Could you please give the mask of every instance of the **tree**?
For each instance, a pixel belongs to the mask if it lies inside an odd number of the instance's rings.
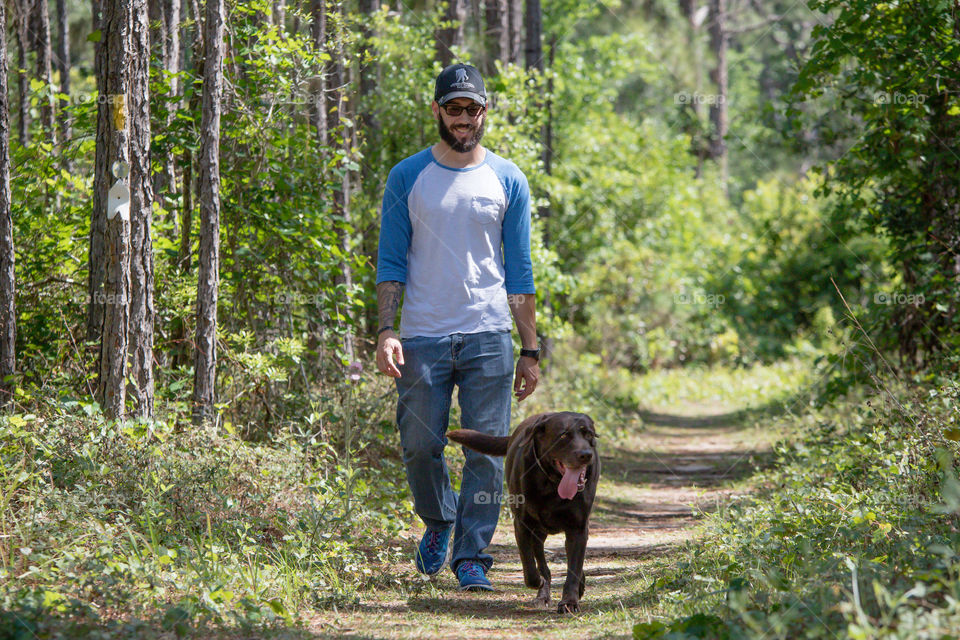
[[[225,14],[223,0],[207,0],[204,29],[204,60],[201,129],[201,146],[199,162],[200,200],[200,233],[194,385],[193,421],[197,424],[213,419],[215,398],[217,307],[219,282],[220,206],[219,148],[221,105],[223,86],[223,46]]]
[[[44,84],[44,92],[40,104],[41,121],[46,131],[49,140],[55,142],[56,137],[54,107],[54,101],[51,89],[52,69],[52,52],[49,13],[47,0],[35,0],[34,6],[35,12],[33,17],[36,30],[35,41],[37,76]]]
[[[18,139],[21,146],[26,146],[29,140],[30,118],[28,83],[28,79],[26,67],[26,60],[29,36],[30,6],[29,0],[17,0],[14,4],[17,13],[16,20],[17,64],[18,90]]]
[[[343,112],[346,102],[344,92],[345,79],[343,41],[343,36],[345,16],[343,2],[338,1],[330,3],[333,10],[328,15],[326,34],[326,51],[331,61],[328,66],[327,81],[326,123],[329,143],[331,147],[337,145],[341,147],[344,160],[348,158],[350,153],[350,138],[344,125]],[[342,284],[349,291],[353,286],[352,270],[349,262],[350,242],[348,231],[351,222],[349,201],[350,185],[350,171],[344,167],[340,187],[334,189],[333,208],[332,214],[337,226],[338,243],[344,256],[339,273],[336,278],[336,284]],[[352,361],[354,357],[353,338],[349,329],[344,338],[344,351],[347,358]]]
[[[509,61],[510,45],[509,39],[510,37],[508,0],[485,0],[485,46],[486,52],[484,73],[491,75],[495,73],[496,66],[495,62],[499,61],[505,64]]]
[[[712,133],[710,143],[710,154],[712,158],[717,159],[720,167],[722,183],[726,191],[728,183],[728,169],[726,137],[728,133],[728,119],[727,102],[728,90],[727,55],[729,36],[726,26],[726,0],[709,0],[709,29],[711,46],[715,60],[715,65],[711,71],[711,79],[717,92],[710,107],[710,120],[712,124]]]
[[[154,281],[152,233],[152,212],[153,194],[150,171],[150,147],[151,143],[149,88],[150,47],[146,0],[132,0],[132,55],[130,75],[130,150],[131,164],[130,187],[131,197],[130,220],[130,299],[129,322],[130,383],[128,392],[134,400],[135,414],[139,417],[152,417],[154,401],[153,353],[155,314],[153,296]]]
[[[58,118],[60,137],[65,148],[71,137],[70,123],[65,110],[68,103],[70,92],[70,73],[71,65],[69,55],[69,32],[65,0],[57,0],[56,6],[57,10],[58,37],[57,46],[57,66],[60,78],[60,92],[64,97],[60,98]],[[63,160],[65,168],[70,166],[68,156],[64,154]]]
[[[129,172],[130,154],[130,134],[127,98],[132,62],[130,54],[131,46],[132,0],[104,3],[99,54],[103,57],[98,69],[102,74],[103,98],[98,103],[97,148],[103,147],[103,162],[96,165],[95,187],[104,187],[108,181],[106,171],[109,164],[116,181],[111,189],[114,199],[127,200],[126,212],[122,203],[111,207],[110,194],[100,193],[99,205],[106,205],[103,217],[106,260],[101,301],[103,320],[100,345],[99,376],[97,387],[98,399],[108,419],[122,419],[124,415],[128,341],[130,281],[130,247],[129,190],[124,188],[123,181]]]
[[[11,162],[9,141],[10,137],[7,76],[6,17],[6,3],[0,3],[0,34],[5,34],[0,40],[0,121],[0,407],[5,407],[12,400],[14,389],[16,325],[15,302],[15,260],[11,212],[10,166]]]
[[[444,20],[446,25],[436,31],[436,42],[437,56],[443,67],[450,65],[454,60],[452,48],[462,46],[464,33],[464,21],[466,14],[466,0],[447,0],[447,6]]]
[[[526,0],[526,19],[525,24],[526,28],[525,41],[525,67],[529,70],[536,70],[543,73],[543,61],[541,37],[542,29],[542,16],[540,0]]]
[[[507,40],[508,46],[507,61],[515,64],[519,64],[523,50],[522,46],[523,30],[523,4],[524,0],[507,0],[507,17],[508,35]]]

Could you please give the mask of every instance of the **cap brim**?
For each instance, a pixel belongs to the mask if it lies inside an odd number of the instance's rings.
[[[484,107],[486,103],[486,98],[477,93],[469,91],[454,91],[442,96],[437,102],[441,106],[453,99],[463,97],[471,99]]]

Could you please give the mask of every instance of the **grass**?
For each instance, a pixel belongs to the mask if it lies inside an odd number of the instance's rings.
[[[571,358],[555,367],[517,417],[556,407],[591,411],[599,421],[606,463],[584,615],[566,619],[529,607],[529,592],[520,584],[507,514],[496,539],[501,593],[485,599],[455,591],[452,573],[431,584],[414,573],[408,559],[418,530],[387,410],[360,399],[381,397],[381,382],[370,378],[351,390],[352,406],[328,422],[326,438],[306,429],[269,435],[254,443],[240,437],[239,428],[179,429],[171,423],[113,425],[76,405],[48,406],[32,415],[5,416],[0,427],[0,638],[39,637],[397,637],[494,637],[781,638],[845,636],[859,638],[952,637],[946,630],[960,626],[960,537],[957,520],[960,490],[952,458],[960,432],[957,385],[874,394],[858,388],[840,400],[818,407],[804,399],[815,374],[800,359],[735,371],[720,367],[661,372],[633,378]],[[698,517],[668,514],[690,503],[702,507]],[[349,420],[354,448],[338,435],[337,425]],[[601,545],[622,535],[624,550],[607,553]],[[551,563],[562,576],[562,556]],[[460,455],[450,448],[453,469]],[[702,411],[719,417],[699,420]]]

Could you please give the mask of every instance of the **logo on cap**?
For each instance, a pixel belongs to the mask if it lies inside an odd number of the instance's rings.
[[[451,87],[461,89],[467,88],[474,89],[475,85],[469,81],[467,69],[456,69],[456,77],[455,82],[451,83]]]

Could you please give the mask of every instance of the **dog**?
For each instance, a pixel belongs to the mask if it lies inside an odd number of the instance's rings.
[[[588,524],[600,474],[600,461],[596,445],[597,437],[593,420],[586,414],[571,412],[541,413],[524,420],[510,436],[498,437],[467,429],[449,431],[446,438],[483,454],[505,457],[505,474],[514,521],[514,528],[526,586],[539,590],[534,602],[543,607],[549,606],[551,578],[544,553],[544,541],[547,535],[564,532],[566,536],[567,573],[557,613],[574,613],[580,610],[579,603],[585,588],[583,565],[588,537]]]

